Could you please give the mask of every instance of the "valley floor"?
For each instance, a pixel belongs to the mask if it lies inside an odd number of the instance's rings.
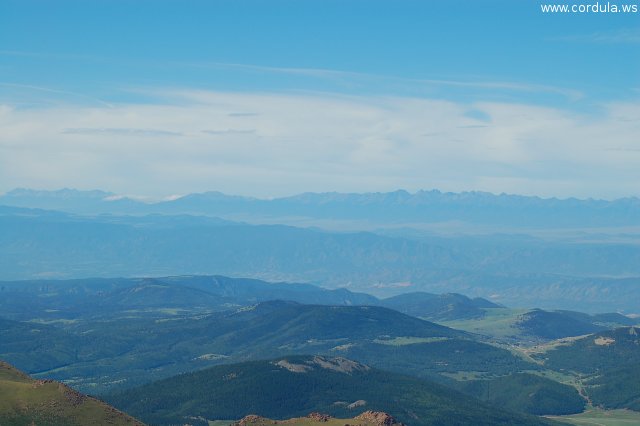
[[[640,425],[640,413],[638,412],[627,410],[608,410],[592,409],[579,414],[567,416],[549,416],[549,418],[573,425],[584,426],[625,426]]]

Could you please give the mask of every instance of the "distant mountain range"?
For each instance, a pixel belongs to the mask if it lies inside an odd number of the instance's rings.
[[[54,280],[0,281],[0,311],[5,318],[24,321],[38,319],[42,321],[71,320],[85,320],[91,318],[108,317],[126,312],[132,312],[150,317],[166,317],[168,311],[174,315],[181,313],[207,313],[232,309],[267,301],[281,300],[312,304],[339,305],[380,305],[381,301],[375,297],[362,293],[355,293],[345,289],[325,289],[307,284],[273,283],[252,279],[217,276],[171,276],[173,277]]]
[[[205,216],[178,215],[119,216],[115,215],[81,216],[68,213],[6,206],[0,208],[0,280],[20,279],[155,276],[195,274],[218,274],[260,278],[275,281],[307,282],[333,288],[340,287],[386,296],[412,291],[425,291],[433,293],[462,293],[514,306],[532,306],[593,311],[622,311],[636,313],[637,305],[634,301],[640,298],[640,245],[618,242],[553,242],[523,237],[433,237],[417,239],[387,236],[368,232],[334,232],[280,225],[251,225]]]
[[[435,321],[484,317],[484,308],[495,308],[501,306],[481,298],[472,299],[460,294],[434,294],[423,292],[413,292],[385,299],[379,299],[369,294],[353,292],[347,289],[326,289],[308,284],[266,282],[261,280],[220,276],[171,276],[148,278],[109,278],[55,280],[0,281],[0,311],[5,318],[24,321],[35,319],[54,321],[61,318],[72,319],[97,318],[127,311],[134,311],[152,316],[165,316],[167,311],[184,312],[210,312],[226,310],[273,300],[292,301],[305,304],[384,306],[409,315]]]
[[[457,293],[435,294],[424,292],[413,292],[382,299],[365,293],[353,292],[345,288],[327,289],[308,284],[272,282],[245,278],[233,278],[218,275],[214,276],[181,276],[134,278],[106,278],[59,280],[0,281],[0,311],[5,319],[51,323],[62,321],[87,321],[135,312],[136,317],[163,318],[184,315],[206,314],[250,306],[263,302],[279,300],[308,304],[341,306],[381,306],[418,318],[445,323],[453,321],[460,325],[461,319],[477,325],[490,311],[501,316],[503,323],[510,320],[515,333],[517,328],[522,334],[547,340],[587,334],[612,328],[638,324],[640,319],[627,317],[618,313],[589,314],[563,310],[551,311],[533,309],[518,313],[503,306],[482,298],[471,298]]]
[[[204,215],[237,219],[242,218],[251,219],[280,218],[283,224],[285,218],[304,218],[332,220],[359,221],[382,224],[461,222],[478,225],[486,224],[494,226],[520,228],[569,228],[631,226],[640,226],[640,198],[625,198],[612,201],[546,198],[478,192],[446,193],[435,190],[410,193],[402,190],[385,193],[306,193],[289,197],[270,199],[261,199],[228,195],[218,192],[197,193],[158,202],[148,203],[102,191],[81,191],[70,189],[54,191],[43,191],[27,189],[16,189],[0,196],[0,204],[11,206],[65,211],[82,214],[179,214]]]

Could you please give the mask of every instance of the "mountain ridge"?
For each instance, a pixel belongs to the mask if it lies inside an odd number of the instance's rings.
[[[305,193],[268,199],[229,195],[216,191],[189,194],[165,200],[145,202],[99,190],[82,191],[65,188],[57,191],[33,190],[23,188],[10,191],[0,196],[0,204],[17,206],[67,210],[76,213],[93,213],[144,214],[155,213],[170,214],[183,213],[219,216],[244,214],[259,216],[304,216],[329,219],[359,219],[389,221],[395,223],[405,221],[436,222],[460,220],[471,223],[487,223],[518,226],[576,227],[585,226],[638,225],[638,211],[640,207],[640,197],[629,197],[612,200],[543,197],[470,191],[455,193],[436,190],[422,190],[412,193],[402,190],[387,192],[349,193],[328,192],[320,193]],[[87,203],[83,208],[82,199]]]
[[[640,279],[640,246],[629,242],[560,243],[526,239],[506,240],[489,237],[479,240],[434,237],[419,239],[387,236],[369,232],[339,232],[279,225],[253,225],[200,216],[83,216],[45,211],[0,213],[0,278],[5,280],[52,277],[65,278],[129,276],[205,275],[218,274],[253,277],[271,280],[318,283],[326,287],[342,287],[389,296],[412,290],[436,293],[455,292],[482,297],[496,296],[493,301],[514,305],[514,301],[540,307],[572,308],[578,300],[580,310],[592,310],[592,306],[611,311],[636,309],[637,286],[628,284]]]

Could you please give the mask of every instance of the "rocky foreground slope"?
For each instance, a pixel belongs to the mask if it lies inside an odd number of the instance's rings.
[[[88,425],[143,426],[143,424],[132,417],[96,399],[78,392],[61,383],[50,380],[35,380],[5,362],[0,361],[0,425],[20,426],[25,425],[52,426],[81,426]]]
[[[329,426],[342,426],[346,425],[355,426],[405,426],[387,413],[383,412],[369,410],[351,419],[343,419],[335,418],[329,415],[316,412],[311,413],[305,417],[295,418],[284,420],[274,420],[254,415],[248,415],[231,426],[259,426],[276,425],[299,426],[312,426],[316,425]]]

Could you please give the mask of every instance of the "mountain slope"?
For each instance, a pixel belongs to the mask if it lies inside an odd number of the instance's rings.
[[[557,339],[565,337],[585,335],[593,333],[607,329],[608,327],[596,324],[587,317],[581,318],[562,312],[547,311],[536,309],[521,315],[518,319],[517,326],[526,334],[539,337],[546,339]]]
[[[452,293],[438,295],[424,292],[411,292],[388,298],[381,300],[381,305],[410,315],[427,319],[433,321],[443,321],[460,319],[481,318],[485,313],[484,308],[493,308],[501,306],[484,299],[480,298],[471,299],[463,295]]]
[[[29,425],[34,424],[46,426],[123,425],[142,425],[142,423],[104,403],[93,398],[83,395],[60,383],[44,380],[35,380],[4,362],[0,361],[0,425]]]
[[[540,376],[524,373],[516,373],[489,380],[464,381],[456,383],[456,388],[492,405],[513,411],[523,412],[536,415],[563,415],[579,413],[585,409],[586,403],[575,388]]]
[[[76,362],[77,349],[84,340],[73,334],[50,325],[13,321],[0,318],[0,358],[5,359],[24,370],[31,372],[36,372],[53,369]]]
[[[553,344],[544,351],[531,355],[543,362],[545,366],[555,370],[572,372],[580,377],[585,392],[595,406],[600,406],[608,409],[625,408],[640,411],[640,376],[638,368],[640,361],[640,330],[637,326],[619,328],[600,332],[577,339],[570,339]]]
[[[534,346],[557,339],[576,337],[597,332],[636,324],[638,319],[625,316],[617,313],[589,314],[572,311],[550,311],[538,309],[529,310],[525,309],[501,308],[482,309],[484,315],[479,318],[445,321],[439,321],[439,323],[454,328],[486,336],[490,341],[529,346]]]
[[[239,418],[251,413],[273,418],[302,417],[311,411],[318,411],[340,417],[352,417],[367,410],[386,411],[403,423],[414,425],[434,425],[438,424],[461,425],[529,425],[546,424],[544,420],[503,412],[437,384],[385,372],[342,358],[312,357],[297,357],[293,356],[267,361],[260,361],[214,367],[206,370],[175,377],[109,396],[108,401],[152,423],[161,425],[182,422],[187,418],[195,422],[202,418],[209,420]]]
[[[271,300],[287,300],[305,303],[340,305],[378,304],[378,299],[372,296],[343,289],[330,290],[306,284],[271,283],[259,280],[242,278],[231,278],[217,275],[213,276],[180,276],[149,278],[101,278],[70,280],[35,280],[0,282],[0,310],[4,317],[19,320],[70,320],[115,316],[122,313],[166,316],[170,312],[197,313],[224,310]]]
[[[467,334],[449,328],[408,316],[387,308],[371,306],[358,306],[352,307],[340,306],[305,305],[283,302],[264,302],[249,310],[241,311],[239,315],[227,317],[234,322],[236,318],[244,323],[244,327],[233,330],[233,342],[238,343],[252,340],[254,346],[268,339],[270,345],[275,347],[301,339],[305,341],[337,341],[341,339],[358,340],[373,340],[385,336],[411,336],[421,338],[445,338],[462,337]],[[251,321],[251,319],[260,319],[260,321]]]
[[[637,363],[618,368],[614,368],[590,378],[585,381],[586,391],[595,405],[603,407],[607,409],[628,409],[636,411],[640,411],[640,370]]]
[[[551,346],[547,351],[533,355],[544,362],[545,366],[558,370],[567,370],[574,371],[584,374],[593,374],[615,369],[628,365],[640,363],[640,329],[636,327],[623,327],[618,329],[604,331],[558,345]]]
[[[426,376],[444,372],[473,371],[479,374],[504,374],[521,369],[536,369],[536,364],[529,363],[506,350],[475,341],[472,335],[413,317],[383,307],[303,305],[292,302],[273,301],[233,310],[206,315],[182,316],[160,319],[129,314],[109,320],[79,321],[64,325],[66,334],[58,339],[58,344],[75,349],[67,362],[50,362],[58,353],[55,346],[35,345],[19,330],[30,330],[35,324],[11,322],[6,335],[12,337],[0,341],[0,355],[22,367],[22,362],[29,361],[29,370],[60,380],[74,380],[74,387],[100,393],[115,386],[120,387],[132,386],[148,381],[217,364],[269,358],[291,354],[321,354],[346,356],[394,371]]]

